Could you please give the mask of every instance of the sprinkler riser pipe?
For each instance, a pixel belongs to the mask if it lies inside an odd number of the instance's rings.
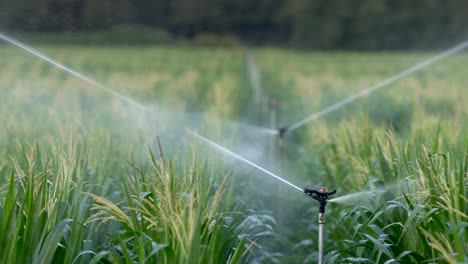
[[[319,217],[318,222],[319,226],[318,235],[318,264],[322,264],[323,262],[324,244],[324,224],[325,226],[324,217],[324,213],[319,213]]]

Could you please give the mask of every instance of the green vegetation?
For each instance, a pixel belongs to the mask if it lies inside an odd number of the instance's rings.
[[[249,66],[243,49],[149,47],[141,48],[113,48],[69,46],[43,46],[39,49],[69,66],[149,106],[154,113],[145,113],[110,95],[9,46],[0,46],[0,91],[4,99],[0,105],[0,263],[291,263],[316,262],[317,204],[306,196],[212,150],[184,133],[187,126],[239,152],[302,187],[315,188],[323,185],[337,190],[339,196],[386,187],[328,205],[326,219],[326,262],[332,263],[463,263],[468,261],[468,133],[467,80],[466,54],[456,56],[409,77],[287,135],[283,155],[277,154],[273,136],[256,134],[259,130],[226,120],[266,125],[270,123],[269,100],[276,97],[278,123],[289,124],[393,74],[431,55],[427,53],[315,53],[261,49],[251,51],[256,66]],[[252,67],[256,67],[259,77],[258,98],[252,95]]]

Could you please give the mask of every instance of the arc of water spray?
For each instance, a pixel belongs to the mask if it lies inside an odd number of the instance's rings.
[[[52,59],[31,47],[28,46],[1,33],[0,34],[0,38],[7,42],[16,46],[47,62],[71,74],[76,77],[93,85],[104,90],[121,99],[138,107],[142,110],[152,113],[155,113],[150,109],[134,100],[115,91],[109,88],[108,88],[94,80],[85,76],[78,72]],[[197,137],[207,143],[211,146],[223,152],[228,154],[232,157],[244,162],[273,177],[282,182],[287,184],[292,187],[302,192],[304,191],[297,186],[287,181],[267,170],[240,156],[217,144],[216,143],[190,131],[186,131],[190,134]],[[269,129],[265,131],[272,132]]]
[[[377,193],[382,193],[386,191],[400,187],[407,186],[413,186],[411,185],[415,183],[412,181],[408,181],[409,179],[406,181],[390,185],[385,187],[358,192],[353,193],[338,197],[328,200],[328,202],[333,203],[345,203],[358,200],[361,200]]]
[[[380,188],[378,189],[371,190],[367,191],[364,191],[353,193],[338,197],[328,200],[328,202],[333,203],[344,203],[359,200],[364,198],[365,195],[367,197],[376,193],[385,191],[388,188]]]
[[[390,84],[399,80],[409,75],[443,59],[455,54],[467,48],[468,48],[468,40],[467,40],[437,55],[423,61],[386,79],[375,84],[353,95],[323,109],[318,112],[307,117],[287,127],[289,132],[297,129],[305,125],[310,122],[319,118],[344,106],[358,99],[359,98],[371,93]]]
[[[203,141],[208,144],[212,147],[226,154],[247,164],[257,169],[278,180],[286,184],[295,189],[299,190],[300,192],[304,192],[304,190],[286,180],[271,172],[248,160],[235,153],[220,145],[200,135],[189,130],[186,132],[197,138]]]
[[[156,113],[154,111],[133,99],[114,90],[109,88],[98,82],[88,77],[53,59],[33,48],[0,32],[0,38],[6,42],[18,47],[58,68],[63,70],[72,75],[86,82],[107,92],[145,111],[154,114]],[[254,127],[264,133],[274,135],[278,132],[276,130],[267,128],[262,128]]]
[[[132,99],[111,89],[106,87],[98,82],[60,63],[47,56],[35,49],[27,45],[5,35],[0,32],[0,39],[1,39],[20,48],[37,57],[59,68],[88,83],[92,84],[92,85],[101,89],[125,101],[134,105],[147,112],[154,113],[151,109]]]

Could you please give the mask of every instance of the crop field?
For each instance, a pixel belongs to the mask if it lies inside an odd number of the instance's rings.
[[[468,54],[463,53],[447,58],[291,131],[282,140],[275,132],[278,125],[290,125],[434,55],[430,52],[358,53],[335,52],[326,53],[262,48],[144,47],[107,47],[48,45],[33,47],[118,94],[112,94],[15,47],[5,44],[0,47],[0,263],[315,263],[318,255],[317,222],[318,202],[231,155],[220,152],[195,135],[202,135],[302,188],[316,189],[322,186],[338,190],[328,205],[325,217],[325,263],[467,263],[468,256]],[[123,95],[144,106],[145,111],[118,95]]]

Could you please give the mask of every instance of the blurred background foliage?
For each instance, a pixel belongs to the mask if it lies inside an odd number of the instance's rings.
[[[48,33],[78,32],[82,34],[79,38],[60,34],[60,40],[69,42],[114,43],[134,44],[165,43],[177,40],[188,40],[203,44],[237,44],[242,42],[257,45],[277,45],[304,48],[370,50],[384,49],[439,48],[459,39],[468,34],[468,18],[465,14],[468,7],[468,2],[460,0],[443,1],[439,0],[417,1],[411,0],[363,0],[359,1],[319,0],[191,0],[30,0],[11,1],[0,0],[0,27],[7,30],[34,33]]]

